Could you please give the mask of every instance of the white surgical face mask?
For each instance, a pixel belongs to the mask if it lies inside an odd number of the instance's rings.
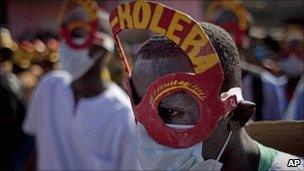
[[[304,70],[303,61],[300,60],[295,54],[291,54],[290,56],[280,62],[280,66],[285,73],[291,78],[295,78],[300,77]]]
[[[60,52],[60,64],[62,65],[62,69],[67,71],[72,75],[72,79],[75,80],[79,78],[85,74],[93,65],[95,60],[102,54],[98,53],[96,54],[91,58],[89,55],[89,50],[88,48],[78,49],[74,49],[72,48],[63,40],[60,45],[59,54]],[[79,43],[83,41],[82,39],[76,39],[75,41]]]
[[[226,142],[217,159],[217,160],[212,159],[204,160],[202,156],[202,146],[203,142],[197,144],[193,146],[188,148],[184,148],[176,149],[161,145],[156,142],[147,134],[146,130],[142,124],[138,123],[137,125],[139,132],[139,159],[142,166],[144,170],[213,170],[213,171],[222,169],[222,164],[218,161],[226,145],[230,138],[231,132],[229,135]],[[167,124],[167,126],[172,127],[179,129],[188,129],[194,127],[194,125],[183,125]]]

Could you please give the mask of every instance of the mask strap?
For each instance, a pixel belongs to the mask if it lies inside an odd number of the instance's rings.
[[[216,161],[220,161],[219,160],[221,157],[230,139],[232,134],[232,131],[230,130],[229,134],[226,141],[221,150],[216,160]]]
[[[234,87],[232,88],[227,92],[221,94],[221,97],[224,98],[230,95],[235,95],[237,98],[237,103],[238,103],[243,100],[244,100],[242,94],[241,88],[239,87]],[[220,161],[219,160],[223,153],[230,139],[232,134],[232,129],[231,131],[230,129],[229,134],[226,141],[221,150],[216,160],[216,161]]]
[[[120,40],[117,34],[115,37],[116,42],[118,46],[119,57],[121,58],[123,65],[125,71],[130,78],[131,72],[130,67],[128,62],[124,51]]]

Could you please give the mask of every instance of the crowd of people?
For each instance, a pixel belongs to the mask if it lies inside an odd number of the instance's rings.
[[[291,23],[287,23],[275,33],[255,26],[248,19],[246,28],[237,25],[237,16],[229,20],[235,11],[224,10],[213,11],[214,16],[208,16],[207,22],[198,23],[184,14],[156,3],[138,1],[120,5],[110,14],[102,10],[92,1],[80,1],[80,7],[66,13],[61,22],[61,33],[46,32],[24,33],[21,37],[13,38],[8,28],[1,27],[0,34],[0,89],[1,98],[0,121],[0,170],[21,170],[28,169],[49,170],[162,170],[237,170],[241,167],[245,170],[285,170],[287,159],[293,158],[303,161],[298,169],[304,169],[303,160],[297,157],[265,146],[257,142],[246,133],[244,127],[248,121],[287,120],[304,120],[304,50],[303,25]],[[127,29],[148,29],[160,34],[152,36],[137,49],[120,39],[117,35]],[[144,22],[147,13],[151,13],[151,24]],[[163,11],[170,15],[168,21],[161,20],[164,15]],[[183,29],[190,35],[180,34]],[[136,12],[141,13],[141,17],[135,17]],[[128,61],[133,61],[131,69]],[[174,20],[184,20],[179,23]],[[211,118],[213,114],[218,118]]]
[[[287,25],[284,32],[282,33],[280,41],[261,30],[261,38],[251,37],[249,50],[251,49],[252,56],[247,59],[249,54],[243,50],[244,54],[244,59],[242,67],[243,71],[242,82],[243,80],[243,93],[245,98],[256,103],[256,115],[254,116],[254,120],[303,120],[304,115],[303,112],[303,91],[301,77],[303,77],[303,32],[300,27]]]

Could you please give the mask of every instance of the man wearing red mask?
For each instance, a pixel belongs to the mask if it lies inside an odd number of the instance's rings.
[[[141,166],[146,170],[241,170],[284,170],[287,166],[288,159],[296,157],[264,146],[254,141],[246,132],[243,127],[247,122],[254,111],[255,104],[243,100],[241,92],[241,72],[237,48],[226,31],[216,26],[206,23],[200,25],[188,16],[156,3],[138,2],[127,3],[117,7],[112,13],[110,19],[113,35],[115,36],[128,79],[126,83],[129,95],[130,95],[139,133],[139,158]],[[129,68],[118,34],[125,29],[148,29],[162,35],[154,36],[143,44],[136,56],[132,71]],[[298,170],[303,168],[303,164],[298,166]]]
[[[50,72],[43,78],[35,91],[30,104],[24,126],[25,132],[34,136],[36,141],[36,149],[38,158],[37,163],[38,170],[118,170],[125,169],[132,170],[137,169],[136,154],[136,129],[133,115],[130,106],[129,100],[124,91],[115,84],[104,81],[101,77],[101,72],[105,67],[114,47],[114,43],[111,37],[105,33],[105,29],[108,23],[108,14],[95,9],[93,16],[87,15],[87,11],[80,9],[76,9],[71,14],[66,16],[62,25],[62,37],[59,51],[63,70]],[[95,1],[83,1],[84,5]],[[99,8],[90,3],[90,10],[93,7]]]

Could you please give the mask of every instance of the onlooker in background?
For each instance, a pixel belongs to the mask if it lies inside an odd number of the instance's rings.
[[[67,41],[67,37],[64,37],[61,41],[60,49],[61,63],[64,70],[51,72],[45,75],[37,87],[32,98],[24,125],[24,130],[35,137],[38,157],[38,170],[44,170],[117,170],[121,169],[132,170],[137,169],[136,146],[136,131],[135,122],[128,97],[116,84],[103,81],[100,76],[100,72],[105,67],[114,47],[114,41],[104,32],[103,27],[109,27],[108,22],[108,14],[101,12],[98,15],[98,31],[93,32],[93,43],[83,48],[77,49],[72,47]],[[76,9],[70,15],[66,16],[61,27],[65,27],[72,23],[80,22],[88,24],[88,17],[85,11],[80,9]],[[86,37],[90,32],[79,26],[73,29],[68,33],[76,43],[83,42]]]
[[[278,46],[274,48],[276,42],[269,38],[265,38],[266,34],[264,29],[253,27],[249,27],[253,25],[253,19],[248,11],[237,1],[212,1],[209,6],[207,14],[207,17],[209,21],[223,28],[230,34],[237,46],[242,60],[242,64],[243,92],[245,99],[252,101],[256,103],[256,112],[254,116],[254,120],[270,120],[281,119],[286,106],[285,98],[281,97],[284,92],[286,81],[285,77],[278,78],[272,74],[277,74],[278,66],[273,60],[267,60],[279,51]],[[267,71],[264,67],[263,62],[267,61],[266,64],[272,63],[271,67],[267,66]],[[267,106],[276,106],[276,111]],[[249,35],[253,36],[249,39]],[[264,92],[271,92],[269,94]]]
[[[288,77],[287,89],[286,94],[289,101],[293,96],[296,87],[304,71],[304,57],[303,30],[301,27],[294,25],[287,25],[285,29],[285,33],[284,38],[280,43],[281,50],[279,58],[279,65],[283,71]]]
[[[1,100],[0,109],[0,170],[20,170],[23,168],[27,158],[29,154],[32,143],[30,138],[23,133],[21,129],[21,125],[23,121],[25,113],[25,106],[22,97],[23,95],[21,82],[20,81],[15,74],[12,73],[12,49],[14,45],[15,45],[10,36],[10,32],[4,28],[0,28],[0,83],[0,102]]]
[[[304,120],[304,54],[303,33],[303,29],[296,26],[288,26],[286,34],[283,40],[281,45],[283,50],[282,51],[280,65],[283,70],[289,78],[287,85],[287,89],[286,93],[288,98],[290,101],[287,110],[285,114],[285,119],[292,120]]]
[[[243,71],[242,81],[243,79],[243,89],[244,99],[252,101],[256,104],[256,111],[253,117],[254,120],[279,120],[283,119],[287,104],[287,99],[285,94],[286,86],[288,79],[284,74],[279,66],[278,60],[279,46],[277,41],[266,35],[265,31],[258,28],[251,28],[255,31],[250,32],[256,34],[251,38],[253,43],[253,59],[248,59],[244,58],[245,62],[244,60],[242,67]],[[249,64],[246,60],[250,60]]]
[[[4,68],[17,75],[17,76],[21,81],[23,89],[23,99],[27,102],[31,96],[32,92],[41,76],[51,70],[55,69],[56,64],[59,59],[58,51],[59,43],[56,39],[49,39],[46,44],[39,39],[28,40],[24,39],[20,39],[20,40],[13,44],[10,50],[12,57],[9,61],[6,61],[3,65]],[[34,34],[31,36],[35,36]]]

